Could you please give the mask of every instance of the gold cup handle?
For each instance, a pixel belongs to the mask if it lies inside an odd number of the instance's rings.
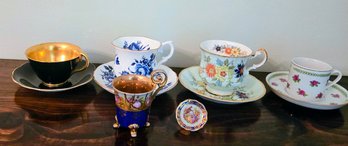
[[[83,67],[74,69],[72,72],[73,73],[79,72],[85,70],[89,65],[89,59],[86,54],[82,53],[81,54],[81,60],[82,62],[82,57],[85,58],[85,65]]]
[[[154,99],[155,97],[162,88],[166,85],[168,77],[167,76],[166,72],[164,70],[158,69],[156,70],[154,70],[151,74],[151,78],[152,82],[158,85],[158,87],[154,93],[153,93],[151,97]]]
[[[246,73],[248,74],[250,70],[255,69],[261,66],[266,63],[266,62],[268,59],[268,55],[267,51],[263,48],[258,49],[255,53],[255,55],[251,58],[256,58],[258,56],[262,54],[264,54],[264,57],[260,63],[256,64],[254,64],[250,67],[246,69]]]

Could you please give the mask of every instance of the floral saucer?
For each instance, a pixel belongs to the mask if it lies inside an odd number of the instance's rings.
[[[254,76],[250,75],[246,76],[240,86],[234,88],[234,92],[230,95],[226,95],[222,96],[218,95],[215,95],[209,92],[205,89],[206,84],[202,81],[202,79],[199,74],[199,66],[194,66],[185,69],[181,71],[179,75],[179,79],[182,85],[189,90],[193,92],[204,99],[214,102],[224,104],[238,104],[256,101],[257,100],[261,98],[265,95],[266,91],[265,87],[262,82],[255,78]]]
[[[114,61],[110,61],[110,62],[103,64],[97,67],[97,68],[94,72],[94,79],[97,84],[107,91],[113,94],[114,94],[114,91],[112,85],[112,81],[116,76],[113,72]],[[157,68],[162,69],[167,73],[168,79],[167,84],[159,91],[158,95],[162,94],[170,90],[175,87],[178,82],[178,78],[176,73],[171,69],[168,67],[164,65],[161,65]]]
[[[67,84],[63,85],[62,87],[54,88],[48,88],[42,85],[42,82],[35,73],[32,69],[29,63],[24,63],[24,64],[16,68],[12,73],[12,80],[19,85],[25,88],[38,91],[47,92],[56,92],[69,90],[83,85],[86,84],[92,80],[93,78],[92,74],[95,68],[96,67],[92,64],[88,64],[90,65],[84,70],[79,72],[74,73],[69,79]]]
[[[315,109],[324,110],[328,110],[340,108],[348,103],[348,91],[340,85],[336,84],[332,86],[325,90],[323,97],[324,97],[323,100],[310,102],[311,101],[304,101],[299,99],[295,97],[291,97],[285,90],[289,72],[287,71],[277,71],[279,72],[274,72],[267,75],[266,80],[267,83],[275,94],[287,101],[304,107]]]
[[[208,119],[208,114],[206,109],[204,105],[196,100],[190,99],[188,99],[180,103],[176,110],[176,119],[179,125],[186,130],[191,131],[196,131],[202,128],[206,123]]]

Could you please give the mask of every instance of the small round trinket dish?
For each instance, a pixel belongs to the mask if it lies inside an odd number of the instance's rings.
[[[206,123],[208,119],[208,114],[206,109],[202,103],[201,103],[196,100],[190,99],[188,99],[180,103],[176,110],[176,119],[179,125],[184,129],[190,131],[196,131],[202,128]]]

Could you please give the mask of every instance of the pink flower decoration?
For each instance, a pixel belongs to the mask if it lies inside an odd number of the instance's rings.
[[[323,94],[321,93],[319,93],[316,97],[316,98],[320,98],[318,99],[322,98]]]
[[[314,87],[318,87],[318,83],[319,84],[321,83],[315,80],[311,81],[310,82],[310,86],[312,87],[316,86]]]
[[[294,82],[300,82],[301,78],[300,80],[299,75],[295,75],[292,77]]]
[[[302,90],[299,88],[297,93],[300,95],[305,96],[307,96],[306,92],[303,90]]]
[[[278,84],[274,82],[270,83],[274,86],[278,86]]]
[[[340,98],[339,94],[332,94],[331,93],[332,97],[336,98]]]
[[[282,82],[287,82],[287,80],[283,78],[278,79]]]
[[[121,99],[122,100],[120,96],[117,94],[115,96],[115,100],[117,104],[121,103]]]
[[[139,101],[136,101],[135,104],[134,102],[132,106],[136,108],[140,108],[141,104]]]

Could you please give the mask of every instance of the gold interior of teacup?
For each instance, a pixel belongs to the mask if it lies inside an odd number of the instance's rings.
[[[80,56],[82,51],[78,46],[68,43],[57,42],[53,42],[51,43],[47,43],[36,45],[31,47],[26,50],[26,55],[28,59],[40,62],[49,62],[47,63],[54,62],[62,62],[74,59]]]
[[[155,89],[156,85],[148,78],[144,76],[138,75],[124,75],[126,76],[121,76],[114,79],[113,83],[113,87],[117,90],[127,93],[144,93],[149,92]]]

